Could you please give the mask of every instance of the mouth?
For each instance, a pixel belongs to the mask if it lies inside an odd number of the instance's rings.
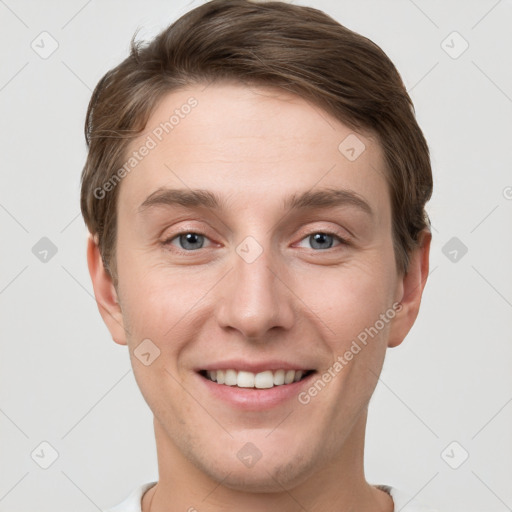
[[[267,370],[256,373],[241,370],[231,369],[222,370],[201,370],[198,372],[201,377],[222,386],[227,386],[236,388],[253,389],[270,389],[275,387],[286,386],[301,381],[305,379],[315,372],[315,370],[297,370],[289,369]]]

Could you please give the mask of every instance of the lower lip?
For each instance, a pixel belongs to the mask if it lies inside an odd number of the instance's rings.
[[[280,405],[287,401],[297,397],[302,388],[309,386],[311,379],[315,376],[316,372],[315,371],[300,381],[265,389],[249,388],[240,388],[236,386],[230,386],[214,382],[198,374],[197,376],[203,384],[213,396],[220,399],[241,410],[256,411],[267,410]]]

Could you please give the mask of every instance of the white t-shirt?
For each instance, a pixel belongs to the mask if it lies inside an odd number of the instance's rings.
[[[375,485],[380,489],[389,493],[393,500],[395,512],[436,512],[435,510],[421,505],[412,500],[412,497],[395,488],[385,485]],[[158,482],[151,482],[142,485],[133,491],[124,501],[110,509],[103,511],[106,512],[141,512],[141,501],[144,493]]]

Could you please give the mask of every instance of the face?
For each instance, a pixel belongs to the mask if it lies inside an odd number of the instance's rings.
[[[155,418],[159,447],[182,457],[203,473],[229,487],[270,491],[293,486],[348,454],[350,440],[362,435],[367,404],[375,387],[387,346],[399,344],[413,323],[419,302],[416,292],[406,293],[425,266],[412,260],[411,278],[398,275],[393,250],[391,208],[383,154],[376,137],[354,131],[303,99],[275,89],[228,84],[192,87],[168,94],[149,118],[144,134],[131,144],[130,154],[145,145],[150,148],[121,182],[118,199],[117,256],[119,306],[105,298],[105,320],[116,342],[128,344],[135,378]],[[98,298],[107,277],[91,270]]]

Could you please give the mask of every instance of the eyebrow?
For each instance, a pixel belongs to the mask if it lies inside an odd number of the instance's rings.
[[[306,191],[299,194],[295,193],[284,199],[283,204],[284,209],[290,211],[295,210],[320,209],[344,206],[352,206],[373,217],[374,212],[366,200],[353,191],[344,189],[327,188],[314,191]],[[227,205],[224,199],[214,192],[202,189],[179,189],[159,188],[145,199],[138,209],[140,213],[157,206],[180,206],[192,208],[205,207],[216,211],[227,210]]]

